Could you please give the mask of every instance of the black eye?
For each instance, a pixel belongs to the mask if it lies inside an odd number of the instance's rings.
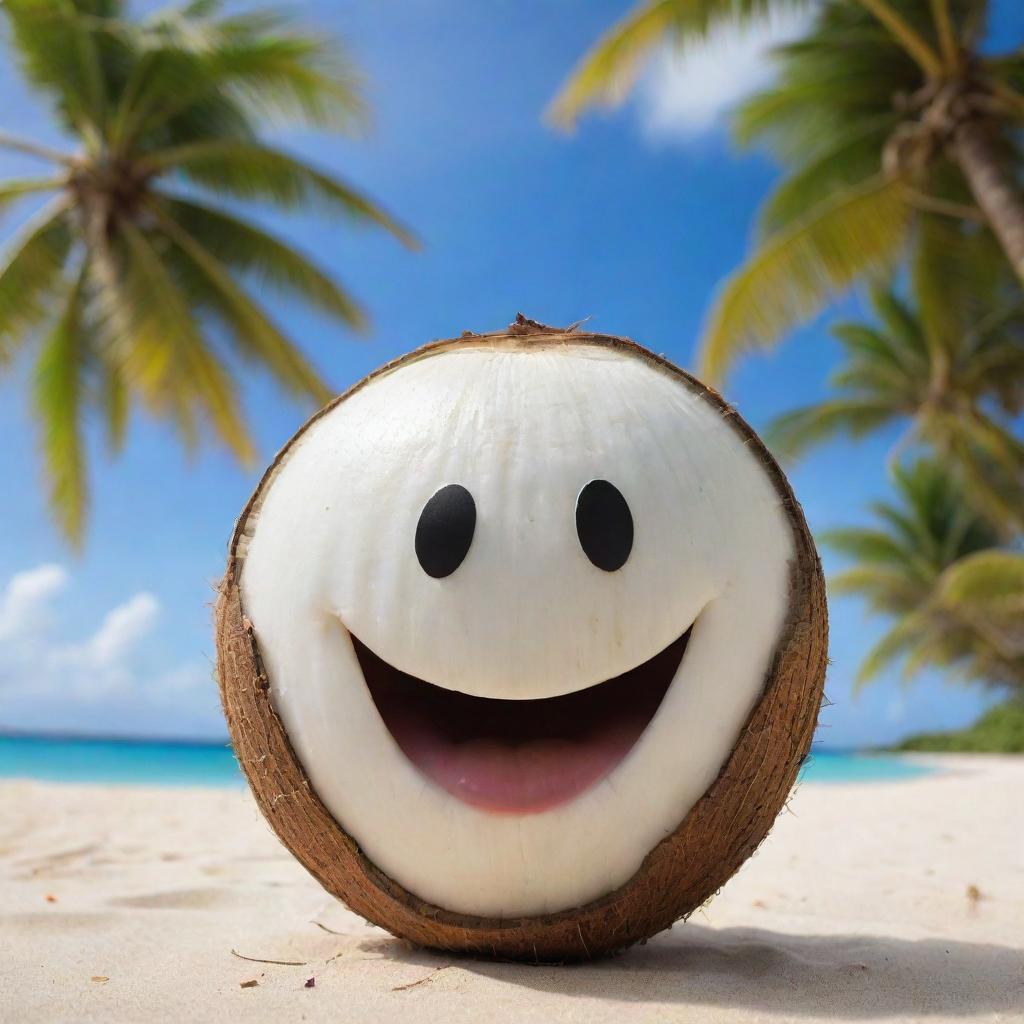
[[[609,572],[616,571],[624,565],[630,555],[634,534],[633,520],[626,500],[617,488],[606,480],[593,480],[585,485],[577,498],[576,511],[576,527],[581,546],[591,562],[600,569]]]
[[[444,578],[454,573],[468,553],[475,532],[476,512],[474,499],[466,488],[457,484],[449,484],[437,491],[424,506],[418,521],[415,537],[416,555],[424,571],[433,578]]]

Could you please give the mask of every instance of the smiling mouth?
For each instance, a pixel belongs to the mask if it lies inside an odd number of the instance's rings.
[[[677,673],[692,631],[692,626],[666,648],[642,664],[614,678],[574,692],[549,698],[516,700],[480,697],[440,687],[398,670],[366,647],[355,635],[349,633],[368,688],[380,717],[405,756],[422,774],[465,803],[494,813],[525,814],[542,812],[574,798],[608,775],[629,753],[652,720]]]

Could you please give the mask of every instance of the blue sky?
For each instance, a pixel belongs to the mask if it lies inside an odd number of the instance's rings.
[[[473,3],[465,0],[362,0],[295,4],[309,21],[343,37],[365,74],[374,127],[362,140],[270,133],[273,140],[350,177],[405,220],[425,242],[422,252],[409,253],[388,239],[315,219],[265,220],[334,271],[366,304],[374,320],[370,336],[357,339],[293,304],[275,300],[272,308],[339,391],[387,359],[432,338],[503,326],[520,310],[541,321],[562,325],[590,315],[594,330],[628,335],[684,366],[692,366],[696,341],[714,289],[745,253],[755,209],[777,172],[763,155],[737,152],[729,140],[722,107],[766,73],[747,40],[722,39],[713,59],[685,68],[658,66],[628,107],[611,116],[590,117],[571,138],[551,133],[539,117],[574,59],[628,4],[580,0]],[[69,552],[47,518],[33,428],[25,401],[28,373],[20,365],[0,379],[0,478],[5,498],[0,543],[0,726],[217,738],[224,734],[213,681],[210,605],[232,523],[257,480],[213,448],[186,458],[166,430],[136,416],[127,450],[114,462],[93,437],[92,519],[83,555]],[[905,690],[894,675],[854,698],[850,686],[858,661],[884,626],[849,599],[832,601],[832,663],[819,740],[834,747],[885,742],[910,731],[957,726],[977,715],[984,698],[927,675]],[[756,428],[785,408],[821,397],[838,352],[826,333],[829,320],[860,309],[851,299],[767,356],[746,359],[729,381],[725,394]],[[887,494],[884,458],[892,435],[863,443],[833,443],[795,469],[791,478],[813,528],[858,522],[868,501]],[[284,399],[264,378],[249,377],[244,398],[265,458],[293,433],[309,412]],[[0,128],[57,142],[45,111],[4,60],[0,65]],[[1001,47],[1024,37],[1024,17],[1014,0],[998,3],[994,42]],[[33,164],[0,154],[0,175],[25,173]],[[6,236],[21,217],[12,215],[0,227]]]

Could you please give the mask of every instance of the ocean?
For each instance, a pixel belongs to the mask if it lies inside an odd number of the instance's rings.
[[[229,744],[224,744],[115,739],[63,738],[24,736],[0,736],[0,777],[18,777],[52,781],[155,785],[243,786],[244,781]],[[847,751],[816,750],[802,769],[801,781],[813,784],[896,781],[929,773],[931,768],[899,756]]]

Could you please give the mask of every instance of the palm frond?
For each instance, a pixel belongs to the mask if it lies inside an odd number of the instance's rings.
[[[894,126],[894,118],[887,114],[883,119],[873,118],[858,130],[851,130],[824,151],[819,151],[781,182],[763,203],[758,213],[759,238],[765,239],[804,215],[840,190],[870,179],[880,171],[881,153],[888,134]]]
[[[906,366],[902,352],[878,327],[860,322],[840,322],[830,326],[830,332],[843,346],[851,361],[866,362],[874,366],[881,365],[896,372],[902,379]]]
[[[1005,259],[991,233],[934,215],[921,215],[917,222],[910,270],[913,292],[925,332],[943,349],[950,352],[978,324],[996,308],[1005,308],[1004,290],[1016,291],[1016,284],[1010,282]]]
[[[1004,538],[1019,532],[1024,521],[1024,477],[1020,465],[1008,467],[1004,459],[992,457],[990,444],[986,442],[978,443],[978,432],[959,431],[950,437],[949,451],[951,461],[966,485],[966,502]]]
[[[733,133],[740,145],[763,144],[785,165],[800,166],[840,146],[843,141],[873,125],[896,127],[902,118],[893,105],[893,97],[911,93],[921,85],[920,71],[885,31],[857,4],[830,2],[821,6],[807,35],[772,51],[772,64],[776,73],[773,81],[741,103],[732,116]]]
[[[770,449],[782,460],[794,460],[815,446],[840,435],[861,437],[878,429],[900,415],[900,410],[881,400],[856,397],[838,397],[817,404],[801,407],[778,416],[765,429],[764,438]]]
[[[845,190],[765,241],[744,266],[729,279],[715,304],[702,340],[700,358],[703,377],[719,382],[729,365],[744,351],[771,346],[787,328],[818,311],[830,297],[846,289],[862,274],[891,267],[904,243],[911,216],[902,180],[876,178],[854,189]]]
[[[959,672],[966,679],[994,682],[1021,678],[1017,661],[1024,651],[1024,603],[1004,615],[997,613],[997,600],[983,608],[969,601],[969,594],[998,594],[1002,585],[1012,601],[1024,596],[1017,584],[1024,583],[1024,554],[1014,553],[1014,564],[1007,566],[1003,553],[991,550],[999,543],[997,530],[971,506],[966,495],[970,489],[945,466],[933,459],[895,466],[894,479],[899,504],[877,503],[872,507],[881,527],[825,531],[820,540],[855,563],[828,581],[831,593],[859,595],[873,610],[896,618],[896,623],[868,655],[860,672],[860,683],[867,682],[895,661],[903,659],[905,680],[927,664]],[[972,578],[971,565],[978,565]]]
[[[953,21],[949,0],[931,0],[931,4],[937,37],[939,42],[939,49],[944,63],[948,66],[952,66],[958,59],[959,46]]]
[[[122,367],[117,361],[111,359],[108,354],[101,354],[96,361],[95,372],[98,379],[97,393],[93,403],[98,407],[104,423],[108,448],[113,454],[121,451],[125,442],[131,406],[131,389]]]
[[[898,464],[893,467],[893,478],[900,504],[875,503],[871,506],[876,515],[883,519],[915,550],[930,563],[933,571],[939,571],[952,561],[972,551],[998,543],[998,534],[972,507],[965,492],[965,485],[957,476],[953,467],[936,459],[921,458],[911,464]]]
[[[134,137],[145,137],[192,106],[210,98],[227,95],[259,120],[303,121],[313,126],[350,131],[363,125],[367,117],[358,75],[337,42],[325,36],[299,33],[287,19],[246,16],[216,20],[209,16],[176,12],[157,21],[123,24],[121,30],[139,55],[118,104],[115,135],[121,146]]]
[[[1022,616],[1021,622],[1024,626],[1024,553],[1008,550],[985,550],[960,559],[949,566],[944,572],[940,583],[939,592],[943,601],[952,606],[969,605],[1003,611],[1011,609]]]
[[[862,662],[854,682],[854,692],[858,691],[893,663],[931,640],[929,627],[925,616],[919,612],[908,614],[901,619],[870,649]]]
[[[214,258],[233,270],[254,275],[261,283],[301,297],[355,329],[362,330],[366,325],[365,314],[355,301],[319,267],[308,258],[253,224],[224,212],[184,198],[161,195],[159,200],[168,214]]]
[[[906,301],[902,299],[892,287],[876,287],[871,288],[871,303],[888,334],[896,342],[895,349],[901,353],[916,354],[921,357],[919,365],[926,365],[927,349],[920,323]]]
[[[679,3],[674,0],[654,0],[639,5],[604,35],[576,66],[548,110],[548,116],[552,122],[565,128],[571,127],[584,109],[595,104],[614,106],[622,101],[639,73],[640,66],[655,46],[663,40],[672,28]]]
[[[49,485],[51,505],[64,531],[74,544],[80,545],[83,533],[87,491],[82,423],[83,408],[82,379],[88,358],[88,347],[82,321],[85,274],[81,273],[66,298],[63,312],[41,346],[37,355],[33,385],[33,401],[42,430],[42,451]]]
[[[885,28],[902,49],[917,63],[924,75],[934,78],[942,74],[944,67],[940,56],[930,44],[889,0],[860,0],[861,5],[871,12]]]
[[[1011,478],[1016,478],[1024,487],[1024,443],[1008,429],[980,412],[974,415],[956,416],[956,425],[968,442],[1005,470]]]
[[[164,399],[192,393],[225,444],[240,461],[249,465],[253,460],[255,451],[239,410],[235,387],[229,374],[207,344],[177,284],[169,274],[152,242],[137,227],[126,225],[122,228],[128,261],[124,281],[133,318],[134,342],[142,338],[142,351],[148,354],[155,347],[170,347],[173,353],[163,374],[167,385]],[[159,302],[148,301],[142,297],[160,296]],[[160,396],[151,393],[151,397],[159,402]],[[125,368],[130,374],[131,362]]]
[[[888,615],[902,615],[916,607],[924,592],[921,582],[912,579],[905,573],[895,568],[889,569],[876,566],[861,566],[847,569],[832,575],[828,581],[828,592],[832,597],[852,596],[861,598],[873,612]]]
[[[218,300],[218,311],[233,330],[236,343],[242,352],[257,358],[273,371],[275,377],[297,397],[310,398],[321,404],[333,394],[302,354],[277,328],[264,310],[257,305],[233,279],[226,267],[192,236],[168,215],[157,209],[158,221],[163,232],[206,279],[210,287],[210,297]]]
[[[830,383],[843,397],[883,404],[890,408],[896,417],[916,417],[930,397],[934,368],[922,331],[898,332],[864,324],[841,323],[831,327],[831,333],[842,344],[846,358],[830,376]]]
[[[66,186],[66,177],[51,177],[12,179],[0,182],[0,214],[24,197],[58,190]]]
[[[64,266],[72,246],[72,220],[66,201],[60,197],[47,205],[25,225],[0,256],[0,364],[6,360],[17,345],[25,343],[33,330],[49,316],[53,309],[53,295],[62,286]]]
[[[1018,331],[1012,329],[1001,336],[994,335],[989,338],[969,339],[970,354],[963,367],[963,375],[968,380],[973,394],[983,401],[990,399],[995,403],[1000,414],[1014,418],[1024,411],[1024,348]]]
[[[906,570],[910,562],[906,547],[886,531],[871,528],[861,527],[859,528],[834,528],[823,531],[817,536],[822,544],[847,558],[871,565],[879,565]]]
[[[38,142],[20,137],[4,131],[0,131],[0,149],[7,149],[43,160],[65,166],[70,166],[74,164],[74,157],[69,154]]]
[[[905,565],[897,564],[895,558],[892,565],[868,563],[851,567],[832,574],[828,580],[828,591],[837,595],[858,595],[871,598],[887,604],[896,605],[899,598],[905,597],[912,603],[920,594],[919,581],[912,581]]]
[[[659,43],[669,42],[679,46],[702,39],[718,24],[749,22],[780,10],[808,7],[806,0],[647,0],[638,5],[600,39],[577,65],[549,109],[548,116],[554,123],[569,128],[586,107],[596,105],[612,106],[621,102],[636,78],[644,62]]]
[[[319,202],[333,212],[342,213],[355,222],[372,223],[389,231],[409,247],[419,244],[408,230],[356,189],[336,177],[278,149],[253,141],[230,139],[204,141],[180,146],[154,153],[147,158],[148,167],[157,172],[179,171],[196,184],[219,194],[268,201],[286,208]]]
[[[22,70],[30,82],[54,97],[68,127],[96,140],[102,135],[108,107],[106,84],[95,37],[96,21],[119,12],[120,5],[108,4],[97,7],[68,0],[61,3],[42,3],[37,0],[5,0],[4,11],[8,18]]]
[[[1009,550],[991,550],[979,552],[955,562],[946,569],[939,581],[937,600],[952,614],[969,626],[981,640],[982,651],[997,665],[1015,664],[1024,668],[1024,552]]]

